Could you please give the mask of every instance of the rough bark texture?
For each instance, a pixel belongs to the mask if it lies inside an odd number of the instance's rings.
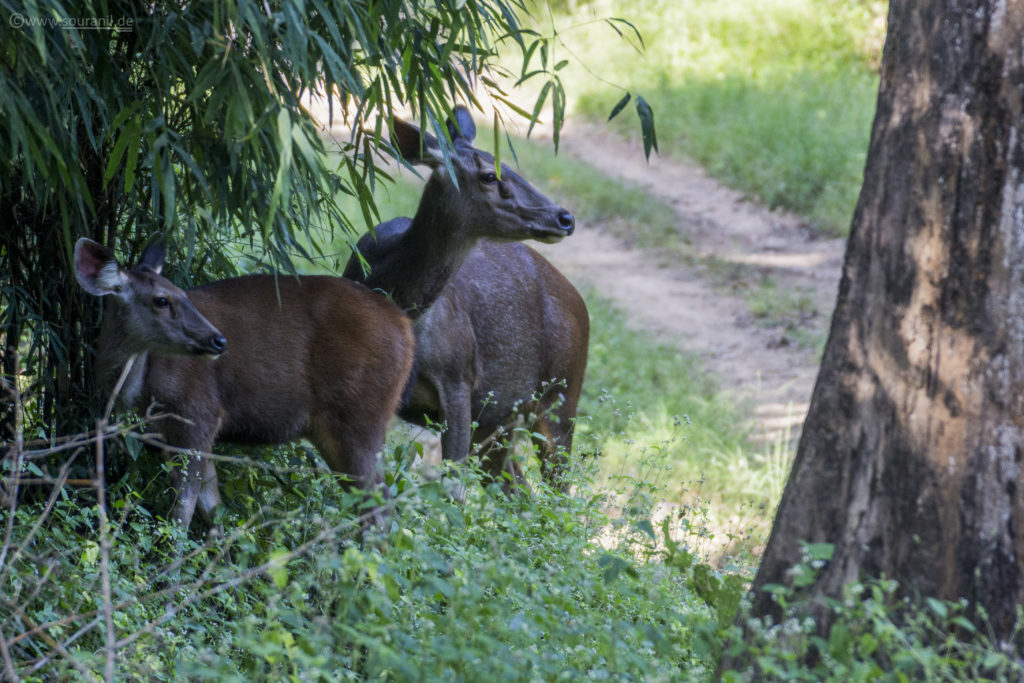
[[[1024,489],[1019,481],[1024,453],[1024,68],[1024,4],[1018,0],[893,0],[864,184],[852,227],[835,316],[798,452],[755,585],[757,612],[773,612],[770,596],[758,590],[767,583],[788,583],[787,570],[800,560],[801,541],[834,543],[835,554],[810,590],[810,595],[840,595],[845,584],[866,577],[896,578],[907,594],[966,598],[986,609],[998,634],[1007,635],[1024,594]]]

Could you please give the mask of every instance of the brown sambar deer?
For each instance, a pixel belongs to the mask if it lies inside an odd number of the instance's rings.
[[[539,253],[516,241],[530,239],[552,243],[572,234],[576,219],[503,164],[498,175],[493,155],[474,148],[475,126],[467,109],[457,106],[447,127],[453,144],[447,163],[437,139],[396,118],[393,143],[407,162],[428,165],[432,170],[414,218],[397,218],[382,224],[359,240],[357,247],[371,268],[365,275],[357,256],[351,258],[343,274],[387,293],[413,317],[417,343],[414,383],[400,416],[413,423],[446,422],[441,444],[444,459],[465,460],[473,443],[481,444],[502,428],[511,428],[519,415],[536,416],[532,429],[546,479],[562,485],[588,354],[589,316],[584,300],[570,282]],[[498,438],[486,453],[483,466],[496,478],[505,470],[517,481],[523,478],[518,464]]]
[[[74,248],[77,281],[91,294],[108,297],[97,350],[97,375],[101,386],[110,391],[130,356],[138,354],[120,395],[122,405],[144,409],[152,405],[171,415],[156,423],[167,445],[197,451],[187,456],[185,468],[175,468],[173,485],[177,495],[172,517],[188,528],[196,508],[208,525],[220,500],[216,471],[208,454],[216,441],[250,444],[278,444],[306,436],[314,443],[330,467],[367,491],[383,482],[377,456],[384,443],[387,422],[397,408],[414,358],[414,340],[409,319],[383,296],[342,278],[324,276],[296,277],[256,275],[220,280],[185,292],[160,275],[166,249],[159,241],[147,247],[135,269],[121,268],[110,249],[83,237]]]

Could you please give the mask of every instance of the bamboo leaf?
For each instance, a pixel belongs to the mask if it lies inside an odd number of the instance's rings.
[[[527,137],[528,139],[535,125],[538,124],[540,112],[546,100],[554,85],[552,81],[548,81],[543,87],[535,103],[531,117],[530,124],[527,131]]]
[[[499,121],[496,109],[493,115],[493,125],[492,123],[495,173],[500,181],[501,178],[501,146],[500,135],[501,129],[499,125]]]
[[[120,167],[121,161],[127,148],[131,145],[137,147],[141,130],[141,125],[137,119],[133,119],[133,123],[123,128],[121,133],[116,142],[109,158],[103,177],[103,186],[105,189]]]
[[[607,120],[610,121],[613,119],[627,106],[631,99],[632,95],[628,92],[613,108],[610,113]]]
[[[642,96],[638,96],[636,100],[636,108],[640,122],[645,158],[649,159],[651,150],[658,151],[658,149],[653,112],[650,106]]]

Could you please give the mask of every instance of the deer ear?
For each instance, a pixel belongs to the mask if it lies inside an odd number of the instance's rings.
[[[111,251],[105,247],[87,238],[82,237],[76,244],[74,256],[75,271],[77,280],[86,291],[96,296],[103,296],[109,294],[121,295],[127,283],[127,275],[120,267]]]
[[[468,109],[461,105],[454,107],[453,113],[454,121],[450,118],[447,122],[447,126],[450,137],[453,142],[460,138],[470,143],[474,142],[476,135],[476,128],[471,115]]]
[[[392,124],[394,135],[391,142],[397,149],[404,160],[413,164],[423,164],[434,167],[440,164],[443,158],[438,142],[432,135],[422,133],[419,128],[400,119],[394,117]]]
[[[166,251],[166,247],[162,238],[158,236],[151,241],[144,249],[139,262],[138,267],[145,267],[151,270],[157,274],[160,274],[164,262]]]

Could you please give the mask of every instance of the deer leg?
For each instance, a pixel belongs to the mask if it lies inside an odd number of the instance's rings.
[[[472,429],[471,387],[467,383],[457,382],[450,385],[441,387],[439,392],[442,417],[446,422],[446,427],[441,437],[442,459],[463,462],[467,459],[470,449]]]
[[[171,517],[185,528],[189,527],[197,507],[204,522],[208,525],[213,524],[213,511],[220,501],[217,476],[212,459],[203,453],[189,453],[183,467],[176,467],[172,474],[172,486],[176,493],[176,499],[171,513]],[[209,453],[209,446],[198,450]]]
[[[187,529],[190,525],[197,507],[204,522],[212,526],[214,508],[220,503],[217,476],[213,460],[207,456],[212,450],[218,424],[205,425],[201,420],[181,422],[179,418],[169,418],[160,425],[168,444],[192,451],[187,454],[184,466],[172,468],[172,486],[176,496],[170,517]]]
[[[196,456],[201,459],[200,473],[201,479],[198,493],[197,506],[202,520],[210,529],[214,528],[214,513],[221,500],[219,493],[219,484],[214,461],[209,455]]]
[[[571,449],[572,436],[571,429],[567,430],[562,429],[562,425],[548,420],[540,420],[536,427],[536,434],[531,438],[537,449],[541,462],[541,472],[548,484],[564,492],[569,488],[566,477],[568,465],[568,454]]]
[[[377,456],[384,444],[388,415],[382,420],[378,415],[322,415],[314,420],[310,437],[332,470],[350,478],[341,485],[347,490],[357,488],[368,492],[376,488],[387,494]],[[363,529],[372,526],[383,527],[386,518],[379,509],[373,509]]]
[[[549,485],[563,492],[568,490],[567,476],[575,423],[576,400],[568,401],[559,396],[555,405],[548,405],[540,411],[532,439],[540,457],[542,474]]]
[[[471,443],[472,427],[471,389],[468,383],[461,381],[438,387],[438,393],[441,405],[441,417],[447,423],[441,437],[442,459],[463,463],[468,457]],[[453,499],[460,503],[465,501],[466,489],[461,477],[456,475],[445,481],[446,488]]]
[[[506,427],[500,428],[487,435],[478,432],[473,440],[487,444],[481,452],[481,466],[490,481],[500,483],[504,494],[509,495],[514,491],[528,494],[530,492],[521,463],[514,455],[513,450],[514,444],[511,440],[514,435],[514,431]]]

